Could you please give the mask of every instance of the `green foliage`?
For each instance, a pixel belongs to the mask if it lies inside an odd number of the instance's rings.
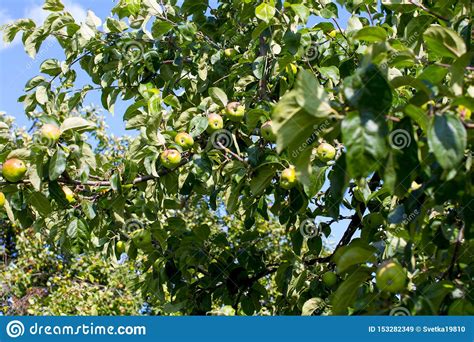
[[[30,230],[21,233],[17,233],[15,237],[16,246],[19,256],[0,269],[0,276],[2,283],[0,293],[1,312],[5,315],[137,315],[142,304],[138,293],[130,285],[130,276],[136,269],[131,265],[113,265],[99,255],[86,255],[66,257],[55,254],[49,247],[45,246],[45,242],[40,236]]]
[[[20,101],[37,128],[49,122],[62,127],[60,140],[44,145],[34,136],[15,129],[4,116],[0,125],[1,161],[15,157],[28,163],[27,179],[17,184],[1,183],[6,197],[3,217],[22,229],[32,228],[41,234],[51,248],[65,254],[97,253],[114,261],[116,242],[124,241],[127,255],[141,270],[133,281],[144,299],[160,314],[389,314],[394,307],[404,306],[413,314],[443,314],[470,310],[473,294],[473,208],[472,160],[474,92],[469,1],[383,1],[380,10],[376,1],[339,1],[352,15],[343,31],[338,24],[338,8],[334,2],[222,1],[210,11],[206,1],[185,1],[180,8],[172,1],[120,1],[103,22],[90,11],[87,20],[79,25],[57,0],[44,2],[51,13],[43,24],[24,19],[7,26],[3,37],[8,43],[21,33],[26,52],[34,58],[47,38],[54,36],[64,51],[65,60],[46,60],[40,65],[41,74],[28,81]],[[86,105],[89,92],[100,91],[103,108],[112,113],[118,99],[129,102],[123,114],[125,127],[138,133],[132,137],[108,137],[103,118]],[[374,271],[387,260],[396,260],[407,272],[407,285],[397,293],[387,293],[374,286]],[[323,247],[323,236],[329,236],[336,225],[347,228],[334,251]],[[182,155],[180,164],[162,165],[159,154],[172,148]],[[318,158],[317,147],[324,142],[336,147],[334,161]],[[195,145],[185,150],[174,141],[178,132],[190,133]],[[283,170],[295,167],[297,182],[282,187],[280,181]],[[245,111],[243,120],[225,114],[228,103],[239,103]],[[277,143],[263,139],[260,128],[271,120]],[[327,287],[321,280],[322,274],[334,271],[338,274],[337,287]],[[90,83],[77,90],[74,86],[78,72],[89,75]],[[307,24],[310,15],[328,19],[310,28]],[[76,201],[68,202],[62,186],[72,187]],[[216,130],[209,126],[209,116],[216,119]],[[358,230],[361,238],[352,239]]]

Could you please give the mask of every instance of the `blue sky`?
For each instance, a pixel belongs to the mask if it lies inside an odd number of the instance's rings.
[[[0,78],[2,82],[0,89],[0,112],[5,112],[10,116],[15,117],[18,126],[29,128],[31,124],[28,120],[24,112],[22,103],[16,101],[23,93],[24,86],[28,80],[39,74],[39,68],[42,61],[49,58],[64,60],[64,55],[55,40],[47,40],[43,45],[36,59],[31,59],[24,51],[20,40],[16,39],[13,44],[5,46],[0,42]],[[43,0],[1,0],[0,15],[0,26],[13,20],[26,17],[34,19],[40,25],[49,13],[42,10]],[[99,18],[104,19],[110,15],[110,10],[117,2],[112,0],[63,0],[67,10],[72,14],[77,21],[82,21],[86,16],[88,10],[92,10]],[[125,131],[122,116],[129,104],[118,100],[115,109],[115,115],[103,111],[110,131],[115,135],[132,134],[128,131]],[[87,96],[85,103],[90,104],[100,105],[100,93],[96,91]],[[76,88],[89,83],[89,77],[83,72],[79,72]],[[348,13],[339,9],[339,24],[344,28],[349,17]],[[335,240],[339,239],[346,224],[338,223],[333,231]],[[313,16],[309,23],[310,27],[322,19]],[[215,1],[211,0],[211,6],[215,5]]]
[[[0,48],[0,79],[4,80],[0,93],[0,110],[16,118],[18,126],[28,126],[29,122],[24,113],[22,104],[17,102],[17,98],[22,95],[24,86],[29,79],[39,74],[39,67],[42,61],[48,58],[64,59],[64,55],[55,40],[48,40],[44,43],[35,60],[25,54],[21,41],[17,40],[12,44],[6,47],[2,42]],[[38,23],[42,23],[47,14],[42,8],[43,0],[2,0],[2,6],[0,10],[0,26],[14,19],[27,17],[33,19]],[[110,15],[110,11],[116,2],[109,0],[64,0],[67,9],[75,17],[76,21],[83,21],[89,9],[102,19]],[[121,114],[126,108],[126,104],[119,102],[116,106],[116,116],[104,112],[107,116],[107,121],[112,132],[117,135],[125,133],[124,124],[121,119]],[[96,92],[87,98],[87,103],[100,104],[100,92]],[[79,73],[78,84],[88,83],[89,77],[83,73]]]

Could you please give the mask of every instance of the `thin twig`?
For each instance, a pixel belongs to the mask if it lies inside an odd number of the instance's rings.
[[[458,260],[459,256],[459,252],[464,236],[464,224],[459,230],[458,235],[457,235],[454,249],[453,254],[450,265],[448,269],[443,275],[442,278],[444,278],[447,274],[451,279],[453,274],[454,268]]]
[[[435,63],[435,65],[446,68],[451,68],[452,66],[452,65],[441,63]],[[465,69],[470,71],[474,71],[474,67],[470,66],[466,66]]]
[[[344,33],[342,29],[339,25],[336,19],[333,18],[333,20],[341,34],[348,43],[349,43],[349,41],[347,37]],[[335,40],[336,44],[337,44],[344,50],[347,55],[347,56],[351,56],[350,55],[347,49],[337,40]]]
[[[371,13],[369,5],[365,4],[365,6],[369,16],[369,21],[370,19],[371,26],[374,26],[374,22],[373,20],[372,13]]]
[[[422,4],[417,2],[413,0],[409,0],[410,3],[414,5],[428,13],[434,16],[439,19],[444,21],[449,22],[449,19],[442,16],[434,12]]]
[[[329,262],[338,250],[342,247],[348,244],[357,230],[360,226],[362,222],[362,217],[361,217],[367,208],[365,204],[361,203],[358,209],[352,216],[349,224],[341,239],[332,254],[327,256],[304,261],[306,262],[304,263],[309,266],[318,263],[324,263]],[[369,187],[372,192],[376,189],[380,181],[380,177],[375,173],[369,182]]]
[[[247,161],[223,145],[221,142],[217,141],[216,143],[220,149],[224,150],[227,154],[228,153],[238,160],[242,162],[243,164],[248,165]]]

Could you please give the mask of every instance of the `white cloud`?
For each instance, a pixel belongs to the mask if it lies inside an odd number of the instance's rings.
[[[71,14],[75,19],[78,22],[84,22],[87,16],[87,11],[81,6],[69,0],[65,0],[64,3],[66,10],[71,13]]]
[[[8,24],[14,21],[14,20],[5,9],[0,9],[0,27],[4,25]],[[5,49],[9,47],[9,44],[5,44],[3,41],[3,34],[4,33],[0,32],[0,51]],[[19,39],[18,38],[14,39],[18,42],[19,42]],[[14,44],[13,41],[12,44]]]
[[[77,22],[82,22],[86,19],[87,14],[86,10],[80,5],[70,0],[64,0],[63,3],[65,7],[65,10],[71,14]],[[42,4],[38,5],[25,9],[25,17],[33,19],[37,25],[41,25],[50,13],[50,12],[42,10]]]

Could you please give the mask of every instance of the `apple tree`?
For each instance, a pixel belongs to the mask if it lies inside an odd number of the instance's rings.
[[[131,285],[133,281],[133,274],[136,270],[133,264],[112,264],[98,253],[92,254],[76,255],[69,257],[56,254],[53,249],[48,246],[45,239],[31,229],[23,230],[19,227],[15,228],[10,227],[15,233],[15,253],[6,253],[9,257],[8,266],[0,268],[0,277],[2,281],[0,288],[0,315],[137,315],[143,307],[138,290]]]
[[[108,18],[99,19],[92,11],[83,23],[76,22],[59,0],[46,0],[43,8],[51,13],[41,25],[25,18],[4,28],[4,38],[8,43],[21,33],[26,52],[34,59],[46,38],[55,38],[65,54],[61,58],[42,61],[38,75],[27,82],[20,100],[34,125],[32,136],[14,129],[6,122],[1,123],[4,212],[9,221],[22,229],[33,228],[64,254],[95,250],[112,259],[124,251],[131,260],[144,258],[136,283],[144,296],[163,314],[204,314],[229,305],[236,314],[473,314],[473,227],[474,209],[472,162],[474,92],[472,42],[472,3],[467,0],[414,1],[406,0],[361,1],[201,0],[133,0],[119,1]],[[88,105],[88,95],[99,92],[103,108],[113,114],[116,102],[127,103],[129,108],[118,114],[133,137],[111,137],[105,133],[105,122]],[[335,248],[325,249],[322,242],[337,225],[345,230]],[[338,15],[342,10],[351,13],[345,28]],[[85,84],[78,82],[78,74],[91,80]]]

